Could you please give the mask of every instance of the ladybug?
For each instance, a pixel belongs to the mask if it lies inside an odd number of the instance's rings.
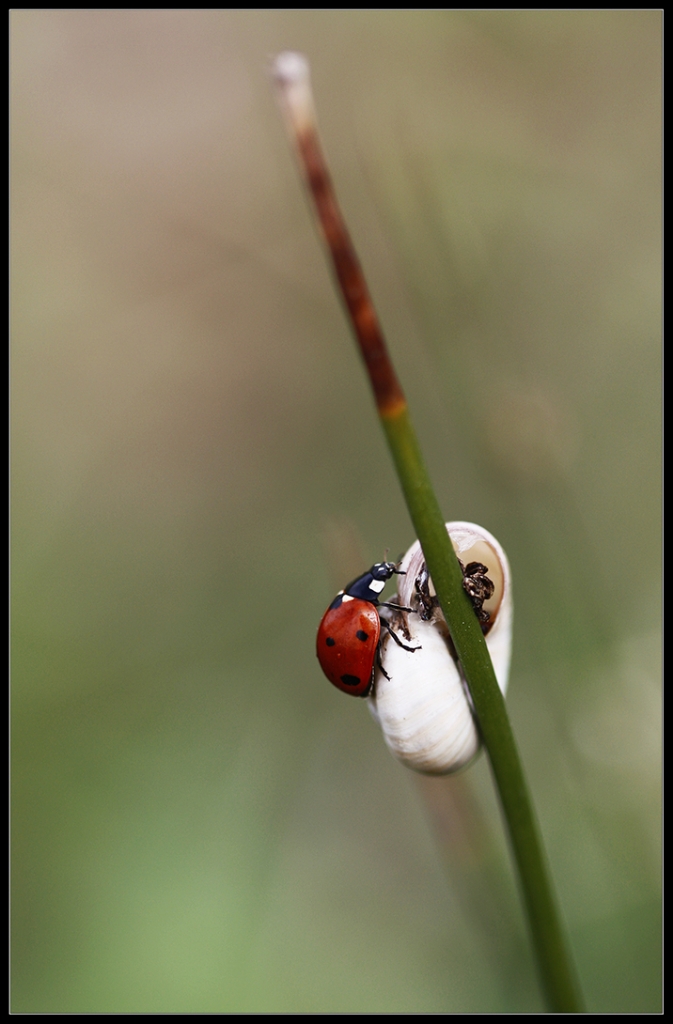
[[[385,675],[379,656],[381,625],[386,629],[398,645],[409,651],[418,650],[402,643],[386,621],[380,617],[378,608],[384,607],[407,611],[412,611],[399,605],[379,601],[378,597],[388,580],[395,574],[405,575],[393,562],[375,563],[368,571],[348,584],[333,600],[320,623],[317,638],[317,657],[326,676],[338,689],[355,696],[366,697],[371,691],[377,662]]]

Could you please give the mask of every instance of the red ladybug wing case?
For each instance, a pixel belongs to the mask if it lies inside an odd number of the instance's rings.
[[[340,690],[355,696],[367,696],[371,687],[377,648],[381,630],[378,611],[371,602],[358,599],[343,601],[337,608],[329,608],[321,621],[317,638],[317,655],[325,675]]]

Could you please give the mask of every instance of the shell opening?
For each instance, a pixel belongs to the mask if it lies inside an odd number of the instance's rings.
[[[495,586],[494,592],[491,598],[484,602],[483,607],[490,615],[491,626],[494,622],[502,600],[504,589],[504,578],[499,558],[490,544],[486,540],[481,540],[460,546],[452,536],[453,547],[464,566],[474,561],[479,562],[487,567],[487,577],[491,579]]]
[[[493,595],[483,603],[483,608],[489,615],[489,632],[495,623],[505,592],[505,579],[500,555],[488,540],[475,536],[474,532],[461,529],[452,529],[451,538],[454,549],[463,566],[467,566],[471,562],[478,562],[487,567],[487,575],[494,585]],[[400,578],[397,597],[400,604],[418,607],[419,599],[416,590],[416,580],[425,568],[425,564],[420,546],[414,546],[403,560],[402,567],[407,572],[406,576]],[[427,577],[426,587],[431,597],[435,597],[436,593],[431,577]]]

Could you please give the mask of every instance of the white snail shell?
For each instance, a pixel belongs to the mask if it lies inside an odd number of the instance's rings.
[[[374,691],[369,699],[370,710],[382,729],[385,741],[394,755],[411,769],[430,775],[449,774],[467,765],[477,754],[481,743],[466,686],[454,659],[445,621],[440,609],[436,609],[428,622],[418,614],[397,612],[391,622],[408,646],[421,648],[413,653],[400,647],[386,633],[381,644],[381,661],[389,679],[379,670],[376,675]],[[508,560],[498,541],[484,528],[468,522],[451,522],[446,525],[456,553],[464,566],[473,560],[487,566],[489,579],[496,585],[493,595],[482,607],[491,615],[486,640],[499,686],[504,695],[507,686],[511,648],[512,618],[511,578]],[[399,577],[397,603],[415,609],[420,608],[416,579],[425,566],[421,545],[416,541],[403,557],[400,567],[407,574]]]

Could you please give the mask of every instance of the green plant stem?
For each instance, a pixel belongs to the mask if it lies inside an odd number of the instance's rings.
[[[337,284],[356,338],[413,523],[470,691],[485,748],[489,757],[517,869],[539,971],[551,1012],[582,1013],[581,997],[560,918],[538,828],[516,744],[480,625],[462,583],[462,572],[451,543],[412,426],[404,393],[395,371],[354,248],[339,207],[317,133],[307,62],[301,55],[288,53],[277,58],[273,71],[289,134],[295,147],[331,261]]]
[[[483,635],[469,599],[462,585],[462,572],[453,548],[423,460],[408,410],[404,409],[392,415],[381,415],[381,420],[415,529],[471,693],[483,740],[491,764],[518,873],[539,971],[551,1012],[582,1013],[581,998],[554,895],[541,839],[517,746]]]

